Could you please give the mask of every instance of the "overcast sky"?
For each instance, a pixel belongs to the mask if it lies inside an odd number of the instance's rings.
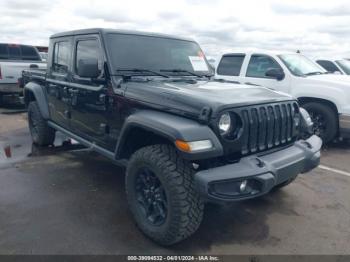
[[[54,33],[74,29],[94,27],[103,27],[158,32],[179,35],[193,38],[199,42],[207,55],[214,56],[222,52],[261,48],[294,51],[299,49],[304,53],[310,56],[327,56],[350,57],[350,1],[346,0],[278,0],[242,0],[238,1],[220,0],[171,0],[143,1],[125,0],[121,1],[87,0],[0,0],[0,42],[23,43],[41,45],[47,45],[49,36]]]

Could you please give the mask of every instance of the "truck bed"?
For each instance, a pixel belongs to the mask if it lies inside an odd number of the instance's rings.
[[[26,69],[28,70],[23,70],[22,75],[21,84],[24,88],[25,84],[26,84],[31,81],[44,82],[46,79],[46,69]]]

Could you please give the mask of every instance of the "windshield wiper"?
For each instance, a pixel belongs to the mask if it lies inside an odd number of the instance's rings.
[[[158,71],[163,72],[179,73],[187,73],[191,75],[199,77],[203,77],[203,75],[197,74],[188,70],[180,69],[162,69]]]
[[[161,76],[167,78],[169,78],[169,76],[165,74],[160,73],[152,70],[137,68],[121,68],[116,70],[118,72],[132,72],[147,73],[145,72],[152,73],[154,75]]]
[[[323,74],[323,73],[319,71],[314,71],[316,72],[310,72],[303,75],[308,76],[315,75],[319,75]]]

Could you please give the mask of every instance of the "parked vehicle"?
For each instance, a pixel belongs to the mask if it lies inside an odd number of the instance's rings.
[[[22,74],[22,69],[35,68],[45,68],[45,64],[41,62],[41,59],[39,54],[35,47],[26,45],[8,44],[0,43],[0,105],[2,100],[3,96],[10,95],[19,95],[23,93],[23,89],[18,86],[18,80]]]
[[[312,122],[306,111],[298,106],[297,102],[290,96],[261,87],[241,85],[212,79],[213,73],[198,44],[192,40],[160,34],[104,29],[87,29],[56,34],[50,38],[48,68],[46,72],[38,70],[24,70],[23,75],[25,83],[25,103],[28,108],[29,127],[34,143],[43,146],[53,144],[56,129],[126,168],[126,189],[128,204],[139,228],[150,238],[163,245],[170,245],[188,237],[197,230],[202,220],[204,203],[211,201],[219,203],[255,198],[291,183],[299,173],[307,172],[319,164],[320,157],[321,139],[311,134]]]
[[[39,52],[41,58],[43,62],[46,62],[47,61],[48,53],[44,52]]]
[[[316,59],[316,62],[321,66],[327,71],[331,73],[337,73],[346,75],[350,75],[350,61],[345,59]]]
[[[345,138],[350,138],[350,81],[349,77],[335,74],[328,74],[324,69],[314,62],[302,55],[294,53],[273,52],[265,51],[259,51],[257,52],[243,52],[226,54],[221,57],[217,70],[216,78],[236,81],[250,85],[258,85],[265,86],[274,90],[284,92],[292,95],[298,99],[300,105],[309,112],[314,123],[314,128],[313,132],[322,138],[326,143],[331,141],[338,137]]]

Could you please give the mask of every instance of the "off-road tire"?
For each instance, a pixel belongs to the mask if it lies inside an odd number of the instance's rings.
[[[144,234],[151,239],[161,245],[168,246],[176,243],[192,235],[198,228],[202,220],[204,205],[198,193],[196,192],[193,179],[193,168],[189,163],[179,156],[175,149],[169,145],[152,145],[140,149],[133,154],[129,162],[126,173],[126,190],[128,203],[137,225]],[[135,183],[137,175],[142,168],[148,168],[154,173],[161,183],[164,189],[167,200],[167,216],[165,222],[161,225],[157,226],[150,224],[142,211],[136,199],[136,190]]]
[[[38,105],[36,101],[33,101],[29,103],[28,110],[28,119],[29,127],[33,142],[38,145],[41,146],[45,146],[52,145],[55,139],[55,130],[52,128],[48,126],[47,122],[42,116]]]
[[[301,106],[310,113],[310,115],[314,114],[318,114],[322,116],[324,120],[325,128],[323,135],[320,135],[320,136],[324,143],[328,143],[334,140],[335,139],[338,132],[338,117],[337,115],[331,107],[327,105],[315,102],[309,102],[304,104]]]

